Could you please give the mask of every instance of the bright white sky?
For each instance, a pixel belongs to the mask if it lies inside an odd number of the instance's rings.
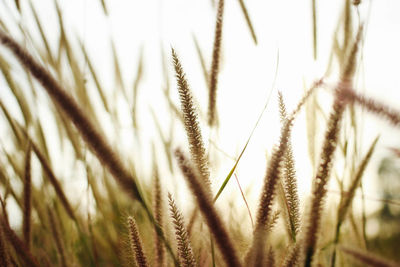
[[[212,135],[219,148],[234,157],[238,156],[265,103],[273,82],[279,52],[279,66],[276,84],[270,103],[236,172],[243,186],[250,185],[257,188],[265,173],[265,153],[271,151],[272,145],[278,141],[279,125],[276,101],[276,88],[282,91],[289,109],[295,105],[304,92],[303,84],[309,85],[325,72],[332,44],[333,33],[339,20],[344,1],[318,1],[318,61],[314,61],[312,56],[311,19],[311,0],[245,1],[260,43],[256,47],[251,38],[237,0],[226,0],[223,36],[223,49],[221,73],[219,77],[218,102],[221,129],[217,136]],[[139,90],[139,114],[142,133],[143,148],[151,148],[147,143],[151,137],[157,137],[149,110],[150,106],[160,114],[165,114],[160,47],[164,48],[169,59],[170,45],[176,49],[181,59],[190,84],[205,115],[207,104],[207,91],[193,41],[192,34],[196,35],[209,67],[214,33],[215,13],[210,0],[197,1],[189,0],[106,1],[109,9],[109,18],[105,17],[98,0],[70,0],[60,2],[68,33],[72,37],[75,33],[83,40],[99,72],[107,94],[112,95],[113,74],[109,38],[114,38],[121,63],[126,85],[131,86],[136,71],[139,48],[143,46],[145,65],[143,82]],[[370,5],[372,5],[368,23],[358,84],[360,90],[397,108],[400,97],[400,40],[399,36],[400,22],[400,2],[396,0],[362,1],[360,8],[361,21],[366,19]],[[364,120],[363,133],[364,153],[377,133],[382,134],[374,158],[365,178],[367,196],[378,197],[375,176],[378,160],[388,153],[387,146],[400,146],[398,138],[399,131],[378,120],[368,114]],[[297,161],[300,194],[306,196],[310,192],[312,173],[308,158],[304,111],[295,125],[293,136],[293,144]],[[33,1],[53,46],[57,47],[58,25],[53,0]],[[217,153],[219,167],[214,169],[214,189],[217,189],[233,165],[233,161]],[[21,1],[24,16],[21,22],[32,31],[36,31],[26,1]],[[17,15],[11,7],[12,13],[0,3],[0,18],[9,23],[10,14]],[[232,179],[224,194],[236,196],[240,200],[236,184]],[[330,107],[330,93],[322,92],[321,101],[326,112]],[[120,134],[130,150],[133,144],[130,133],[122,130]],[[178,98],[170,62],[171,91],[174,99]],[[258,199],[258,188],[247,195],[252,202]],[[167,133],[169,118],[161,119]],[[202,123],[205,138],[209,136],[206,125]],[[151,152],[143,152],[143,157],[150,159]],[[183,141],[185,137],[183,131],[176,135]],[[13,8],[13,0],[3,1]],[[318,130],[323,131],[326,125],[320,124]],[[367,203],[371,206],[376,205],[373,201]],[[335,76],[329,80],[335,84]]]

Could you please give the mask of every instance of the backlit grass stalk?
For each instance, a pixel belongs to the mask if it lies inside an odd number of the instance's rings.
[[[324,201],[327,191],[327,185],[330,175],[334,153],[337,145],[341,119],[344,111],[345,105],[342,99],[335,97],[333,108],[328,123],[327,129],[321,154],[319,168],[317,169],[317,173],[314,179],[314,183],[312,193],[312,199],[308,222],[306,230],[304,246],[305,256],[305,266],[310,266],[315,253],[322,214]]]
[[[0,223],[4,233],[5,239],[7,239],[9,244],[14,248],[14,250],[18,256],[26,265],[27,266],[35,267],[39,267],[40,266],[37,259],[32,254],[30,250],[27,246],[17,235],[10,227],[8,222],[5,218],[4,215],[0,215]]]
[[[132,198],[138,200],[149,213],[149,211],[140,194],[137,186],[132,176],[122,163],[104,137],[85,114],[75,101],[61,86],[43,66],[42,66],[12,38],[0,30],[0,42],[12,52],[17,58],[38,81],[43,87],[49,95],[54,103],[63,111],[76,127],[82,136],[87,145],[91,148],[100,161],[107,167],[123,190],[127,192]]]
[[[128,219],[128,224],[129,236],[131,252],[134,257],[136,261],[136,265],[139,267],[148,267],[147,261],[147,257],[145,256],[142,244],[137,227],[136,223],[133,217],[129,216]]]
[[[341,91],[342,97],[344,97],[348,100],[364,108],[368,111],[382,118],[387,120],[389,122],[394,126],[400,126],[400,111],[395,110],[392,108],[376,100],[354,91],[349,88],[346,90]]]
[[[234,243],[229,234],[213,203],[212,197],[210,193],[199,179],[198,175],[195,170],[187,160],[183,154],[178,148],[175,153],[179,166],[185,178],[192,193],[195,197],[198,206],[207,224],[209,229],[212,234],[226,264],[232,267],[241,266],[240,260],[234,245]]]
[[[299,200],[297,189],[297,182],[295,166],[293,154],[292,145],[290,138],[289,137],[288,141],[286,153],[284,159],[283,184],[284,182],[284,195],[287,208],[288,220],[290,232],[292,238],[295,243],[296,241],[296,236],[299,230],[300,223],[299,206],[300,201]],[[281,92],[278,92],[279,102],[281,121],[283,124],[287,119],[287,114],[285,104]]]
[[[357,37],[349,54],[347,60],[347,62],[341,74],[341,79],[334,93],[334,100],[332,110],[327,123],[327,127],[320,157],[320,162],[314,179],[312,193],[311,205],[309,212],[304,238],[303,251],[304,255],[305,265],[307,267],[311,266],[315,252],[316,252],[323,209],[327,191],[327,187],[333,162],[334,154],[337,146],[340,126],[346,104],[346,99],[342,96],[342,92],[351,88],[352,80],[355,71],[358,46],[362,32],[362,26],[361,26],[357,35]]]
[[[198,116],[195,107],[194,107],[192,94],[191,92],[179,59],[174,49],[172,49],[172,55],[173,63],[175,71],[179,94],[184,121],[184,124],[188,140],[191,157],[192,160],[195,164],[206,186],[207,190],[211,193],[211,183],[209,179],[210,174],[209,171],[208,161],[202,137],[201,131],[198,120]]]
[[[171,217],[174,225],[175,231],[175,236],[177,243],[179,259],[180,263],[182,267],[196,267],[196,262],[191,246],[188,234],[185,228],[184,219],[181,213],[175,203],[170,193],[168,193],[168,198]]]
[[[267,233],[266,228],[272,217],[272,209],[273,203],[276,193],[276,186],[282,174],[282,167],[291,131],[291,128],[294,117],[291,117],[286,120],[281,130],[281,135],[279,145],[273,149],[270,161],[268,165],[259,203],[256,220],[255,228],[253,232],[253,242],[246,256],[246,262],[251,266],[262,266],[265,259],[266,245]]]
[[[252,23],[247,9],[245,5],[244,0],[238,0],[244,16],[250,32],[253,40],[256,45],[257,45],[258,41],[257,40],[257,36],[256,36],[254,28]]]
[[[31,145],[29,142],[25,157],[24,181],[23,198],[23,226],[22,224],[24,241],[28,248],[30,248],[31,240],[31,224],[32,202],[32,192],[31,169]]]
[[[368,251],[363,251],[356,249],[342,246],[338,248],[345,253],[352,256],[353,257],[364,264],[368,266],[381,267],[399,267],[400,265],[381,258],[375,255]]]
[[[223,16],[224,12],[224,0],[218,0],[218,6],[216,18],[216,22],[214,40],[211,69],[210,71],[209,90],[209,96],[208,119],[208,125],[212,126],[216,125],[217,119],[216,110],[218,77],[220,68],[221,49],[222,43]]]

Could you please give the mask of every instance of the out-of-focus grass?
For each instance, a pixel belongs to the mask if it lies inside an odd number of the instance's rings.
[[[234,174],[260,121],[261,115],[221,186],[215,182],[213,171],[217,167],[212,161],[213,145],[206,149],[204,143],[203,116],[191,91],[195,88],[185,76],[185,64],[181,64],[176,53],[170,57],[162,45],[161,50],[163,61],[159,65],[165,79],[160,82],[169,112],[161,114],[153,107],[145,111],[139,97],[143,80],[152,78],[142,48],[136,61],[136,71],[131,73],[132,83],[127,86],[115,41],[111,38],[109,55],[112,59],[113,93],[111,98],[101,77],[110,74],[100,72],[85,44],[67,31],[60,5],[56,1],[55,10],[58,20],[58,47],[52,47],[46,34],[44,20],[34,3],[15,1],[15,7],[8,2],[1,4],[25,17],[20,5],[28,5],[39,39],[16,20],[1,21],[0,40],[7,49],[0,49],[0,66],[3,90],[8,90],[14,100],[0,99],[1,117],[5,139],[1,140],[0,175],[0,266],[210,266],[241,266],[245,264],[255,266],[349,266],[367,264],[374,266],[395,266],[400,259],[394,248],[399,240],[399,225],[390,221],[399,216],[396,202],[385,202],[382,214],[370,215],[352,205],[356,190],[362,191],[362,177],[372,153],[379,144],[376,139],[369,147],[362,148],[359,139],[359,120],[355,112],[360,106],[399,127],[400,115],[396,110],[354,91],[352,81],[358,62],[363,31],[354,31],[356,6],[349,1],[344,1],[344,9],[334,35],[331,56],[325,77],[318,77],[294,111],[286,113],[281,94],[282,128],[281,136],[267,161],[267,169],[253,234],[249,223],[246,196],[249,192],[240,190],[244,200],[216,201],[223,192]],[[306,105],[309,155],[316,172],[311,203],[300,203],[297,193],[296,166],[292,153],[291,126],[302,107]],[[222,49],[230,43],[223,43],[223,22],[224,2],[219,0],[215,30],[213,56],[208,61],[194,34],[194,44],[210,96],[211,132],[219,130],[215,122],[219,101],[229,101],[229,96],[215,100]],[[149,110],[157,132],[153,138],[150,165],[139,144],[129,155],[124,154],[126,142],[117,138],[127,124],[122,119],[129,118],[132,143],[141,142],[141,117]],[[323,112],[318,101],[319,87],[331,87],[324,81],[336,72],[342,74],[335,90],[333,111],[329,118]],[[181,210],[178,204],[169,193],[170,217],[166,196],[172,184],[182,181],[181,171],[195,199]],[[340,190],[340,203],[337,208],[326,204],[328,181],[335,174]],[[368,236],[365,225],[369,220],[390,225],[391,237],[382,231],[376,236]],[[245,1],[240,0],[239,4],[250,34],[257,45],[256,28],[263,26],[253,24]],[[311,0],[314,60],[317,56],[317,0]],[[322,154],[318,157],[317,126],[324,129],[328,123]],[[86,178],[80,186],[84,195],[78,195],[70,185],[73,175]],[[178,148],[182,129],[179,124],[184,126],[188,139],[188,149]],[[338,160],[344,161],[344,178],[336,175],[334,166]],[[46,131],[47,118],[51,118],[56,127],[51,133]],[[100,0],[106,21],[110,11],[106,1]],[[9,217],[10,209],[22,211],[22,218]],[[112,129],[113,141],[102,130],[111,125]],[[178,85],[172,86],[173,63]],[[152,166],[152,174],[146,174],[143,165]],[[51,98],[43,101],[43,87]],[[316,121],[317,115],[326,119],[320,125]],[[179,92],[182,110],[175,100]],[[46,110],[46,119],[40,116],[39,110]],[[187,160],[184,150],[189,150],[191,160]],[[67,175],[58,170],[72,168]],[[239,211],[234,202],[242,203]],[[367,155],[359,152],[369,148]],[[18,67],[17,59],[25,66]],[[54,139],[61,145],[57,148]],[[310,213],[310,204],[315,212]]]

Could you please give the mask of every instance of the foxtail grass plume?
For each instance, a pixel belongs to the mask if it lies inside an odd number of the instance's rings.
[[[324,203],[327,191],[327,187],[333,162],[334,155],[337,145],[341,121],[346,104],[346,99],[342,95],[343,90],[347,90],[347,88],[351,88],[352,81],[356,66],[356,59],[359,43],[361,39],[362,29],[362,25],[359,30],[355,41],[349,53],[346,65],[343,69],[341,76],[341,79],[335,91],[333,105],[331,113],[327,123],[327,128],[320,157],[320,162],[313,184],[311,205],[309,212],[308,220],[304,237],[304,254],[305,266],[307,267],[311,266],[317,245]]]
[[[284,159],[283,181],[284,187],[284,196],[287,210],[288,220],[289,232],[294,242],[296,241],[296,236],[299,230],[300,225],[299,204],[300,203],[297,190],[297,182],[295,166],[292,148],[292,143],[289,137],[288,141],[286,153]],[[287,113],[285,104],[283,98],[282,93],[278,91],[280,113],[281,121],[284,124],[287,119]]]
[[[266,245],[267,233],[266,228],[272,217],[272,209],[273,203],[276,193],[276,187],[282,173],[282,167],[287,148],[288,142],[290,136],[292,124],[294,117],[287,119],[282,127],[280,141],[278,146],[274,148],[268,165],[259,203],[255,227],[253,234],[253,242],[246,256],[246,262],[251,266],[261,266],[265,260]]]
[[[368,97],[362,94],[358,93],[348,87],[340,91],[341,97],[345,98],[346,100],[354,103],[360,106],[370,112],[386,120],[396,127],[400,126],[400,111],[394,109],[374,99]]]
[[[191,246],[188,234],[185,228],[184,219],[181,213],[175,203],[170,193],[168,193],[168,198],[171,217],[174,225],[175,231],[175,237],[177,242],[177,246],[179,258],[179,261],[182,267],[196,267],[196,262]]]
[[[9,49],[20,62],[38,81],[44,88],[58,108],[64,112],[80,133],[86,143],[90,147],[101,162],[107,167],[123,190],[124,190],[134,199],[138,200],[149,213],[149,211],[142,198],[133,177],[123,165],[119,158],[114,152],[104,137],[85,114],[82,109],[77,103],[62,87],[43,66],[42,66],[26,51],[13,39],[0,29],[0,43]]]
[[[144,253],[143,247],[137,227],[136,223],[133,217],[129,216],[128,219],[128,226],[129,236],[130,246],[131,252],[135,259],[137,267],[148,267],[147,258]]]
[[[193,102],[192,95],[181,64],[177,54],[172,47],[172,55],[173,63],[175,71],[179,94],[184,121],[184,125],[186,132],[188,140],[191,157],[192,160],[196,166],[198,171],[202,177],[208,191],[211,192],[211,184],[209,178],[210,175],[209,170],[208,161],[206,153],[198,120],[198,116],[195,108]]]

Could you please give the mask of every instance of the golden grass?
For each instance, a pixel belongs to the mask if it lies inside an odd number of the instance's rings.
[[[18,39],[0,19],[0,43],[5,49],[0,51],[0,70],[5,86],[15,101],[0,100],[0,107],[8,136],[7,143],[1,143],[0,172],[0,266],[198,266],[349,266],[356,261],[369,266],[398,266],[398,264],[371,252],[377,250],[367,239],[366,223],[372,215],[352,209],[358,188],[363,192],[362,181],[373,153],[378,146],[378,137],[369,146],[365,154],[361,153],[360,130],[356,109],[360,107],[397,127],[400,123],[400,112],[384,103],[369,97],[355,89],[360,44],[363,40],[364,23],[354,32],[354,8],[362,2],[345,0],[343,13],[335,32],[330,60],[325,77],[315,80],[289,113],[282,94],[278,93],[281,122],[280,137],[269,155],[253,230],[246,215],[251,217],[252,207],[246,200],[252,192],[242,188],[237,178],[252,179],[243,175],[236,176],[237,167],[261,118],[261,114],[245,145],[214,196],[212,182],[217,181],[215,169],[219,167],[211,145],[206,149],[203,137],[208,130],[218,133],[217,92],[221,67],[222,40],[224,23],[225,0],[217,2],[213,46],[210,69],[194,33],[193,40],[208,92],[208,116],[204,122],[209,127],[202,129],[201,107],[193,97],[201,85],[190,86],[181,62],[191,64],[172,50],[172,67],[165,55],[161,39],[162,88],[168,113],[160,115],[158,108],[150,107],[156,135],[151,141],[153,152],[150,163],[140,150],[147,147],[136,143],[131,153],[125,155],[118,150],[124,143],[118,131],[122,129],[119,101],[127,105],[133,137],[143,133],[139,123],[146,115],[142,108],[141,83],[153,78],[152,62],[147,60],[148,46],[142,46],[128,87],[122,63],[124,59],[114,39],[110,40],[111,71],[107,75],[112,75],[114,92],[111,99],[93,54],[81,39],[71,38],[59,2],[55,4],[59,30],[57,47],[52,46],[44,22],[34,3],[27,4],[38,39],[15,19],[16,29],[20,30],[25,39]],[[290,139],[295,119],[306,104],[309,153],[315,170],[310,202],[304,211],[300,202],[298,169],[302,167],[295,163],[294,151],[298,144]],[[337,60],[339,79],[332,93],[333,101],[329,116],[325,116],[318,100],[318,88],[327,86],[328,76],[337,70],[333,64]],[[68,190],[72,178],[57,171],[67,158],[73,158],[72,176],[82,176],[86,184],[85,197]],[[333,219],[327,215],[328,183],[334,175],[340,190],[339,204],[328,212],[334,213]],[[187,205],[182,205],[167,193],[171,222],[165,220],[168,208],[165,202],[167,190],[181,182],[181,173],[194,201],[176,188],[175,197]],[[313,60],[319,60],[317,25],[317,1],[311,0]],[[176,121],[183,124],[190,154],[189,160],[177,139]],[[116,133],[116,140],[108,140],[102,130],[105,124],[100,109],[106,113]],[[257,37],[244,0],[238,1],[253,40],[257,45]],[[46,108],[56,123],[55,136],[48,131],[46,118],[39,118],[40,105]],[[242,198],[230,199],[227,186],[233,174],[236,178]],[[326,126],[319,157],[315,154],[318,148],[318,118],[326,118]],[[339,156],[345,163],[343,176],[350,178],[348,185],[334,169]],[[170,81],[170,70],[174,71],[180,107],[175,102]],[[104,0],[97,3],[107,17],[112,11]],[[14,209],[21,210],[21,227],[15,227]],[[14,1],[20,17],[24,18],[24,2]],[[41,88],[49,95],[49,102],[43,101],[39,95]],[[51,138],[58,138],[62,152],[54,157],[59,152]],[[24,67],[21,71],[16,66],[15,59]],[[189,209],[189,223],[183,220]],[[150,166],[151,174],[146,174],[146,165]],[[209,139],[212,144],[219,142]],[[31,45],[23,45],[27,40]]]

